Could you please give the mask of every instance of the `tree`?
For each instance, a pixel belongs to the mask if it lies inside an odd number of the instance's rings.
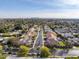
[[[3,28],[0,28],[0,33],[5,33],[7,31]]]
[[[21,30],[22,28],[21,24],[15,24],[14,29],[15,30]]]
[[[49,56],[50,55],[49,48],[48,48],[44,46],[40,48],[40,53],[41,51],[40,56],[41,58],[45,58]]]
[[[18,56],[27,56],[28,51],[29,53],[29,48],[23,45],[22,46],[21,44],[20,49],[18,52]]]
[[[2,53],[3,47],[0,43],[0,55]]]

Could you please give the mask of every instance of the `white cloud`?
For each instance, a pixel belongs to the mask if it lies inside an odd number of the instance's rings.
[[[0,12],[0,18],[19,18],[24,17],[22,18],[30,17],[34,17],[47,18],[79,18],[79,12],[77,11],[65,12],[44,12],[38,11],[40,12],[31,12],[33,13],[29,12],[21,12],[23,13],[19,12],[12,12],[14,13],[10,12],[12,13],[8,12]]]
[[[39,4],[47,5],[52,7],[53,6],[63,7],[66,8],[64,7],[68,8],[66,7],[71,8],[73,7],[74,8],[77,7],[78,9],[79,5],[79,0],[20,0],[22,1],[26,1],[34,3]],[[74,6],[75,6],[76,7],[74,7]]]
[[[60,0],[62,3],[70,5],[79,5],[79,0]]]
[[[61,3],[61,2],[65,4],[76,5],[74,4],[79,4],[79,0],[20,0],[22,1],[26,1],[38,3],[48,3],[46,4],[51,3],[53,4],[53,2],[57,3],[58,1],[60,5]]]

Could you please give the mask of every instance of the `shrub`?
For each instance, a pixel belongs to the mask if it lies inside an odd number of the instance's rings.
[[[49,56],[50,55],[49,48],[45,47],[41,47],[40,50],[41,51],[40,56],[41,58],[45,58]]]

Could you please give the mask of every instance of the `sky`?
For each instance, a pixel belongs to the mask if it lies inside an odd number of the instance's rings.
[[[0,0],[0,18],[23,18],[32,17],[47,18],[79,18],[79,0]]]

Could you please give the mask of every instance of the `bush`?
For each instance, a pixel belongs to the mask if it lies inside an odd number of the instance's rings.
[[[78,57],[67,57],[64,59],[79,59]]]
[[[29,53],[29,48],[23,45],[22,46],[21,44],[20,49],[18,52],[18,56],[27,56],[28,51]]]
[[[0,59],[6,59],[6,56],[5,55],[1,55],[0,53]]]
[[[41,47],[40,50],[41,51],[40,56],[41,58],[45,58],[49,56],[50,54],[49,49],[46,47]]]

